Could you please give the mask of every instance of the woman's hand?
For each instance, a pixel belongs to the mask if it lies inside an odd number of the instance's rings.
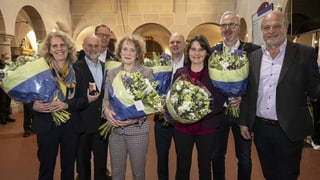
[[[105,119],[111,123],[114,127],[119,127],[118,122],[114,117],[116,115],[114,111],[110,109],[105,109],[103,113],[104,113]]]
[[[37,100],[35,102],[34,100],[33,106],[33,110],[39,112],[43,112],[47,113],[51,112],[51,103],[44,103],[43,101]]]
[[[62,101],[55,101],[47,103],[46,103],[42,101],[36,100],[35,102],[34,100],[33,106],[33,110],[40,112],[44,112],[46,113],[62,110],[64,110],[68,108],[68,104]]]
[[[123,121],[118,121],[118,125],[121,127],[129,126],[130,125],[135,124],[139,121],[138,120],[132,119],[127,119]]]

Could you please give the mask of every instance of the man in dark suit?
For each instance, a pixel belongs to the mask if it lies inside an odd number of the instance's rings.
[[[0,123],[4,125],[8,123],[6,122],[15,122],[15,119],[13,119],[10,117],[11,111],[11,99],[0,87]],[[6,60],[10,59],[10,57],[8,53],[3,53],[1,54],[0,65],[0,69],[4,69],[6,65]]]
[[[100,42],[99,38],[94,35],[90,35],[85,38],[83,44],[83,49],[85,53],[85,57],[81,60],[76,62],[74,66],[75,72],[81,75],[81,85],[80,84],[81,89],[90,89],[92,94],[100,94],[98,99],[90,104],[84,109],[80,113],[81,117],[80,126],[81,133],[80,134],[78,152],[77,160],[78,180],[86,180],[91,179],[91,152],[93,152],[94,174],[94,180],[107,180],[107,167],[106,169],[107,155],[108,141],[102,139],[98,131],[99,126],[105,121],[101,116],[101,112],[102,100],[104,95],[105,67],[103,62],[99,61],[100,49]]]
[[[107,61],[106,60],[115,58],[115,56],[108,48],[108,47],[110,40],[111,34],[111,30],[107,25],[103,24],[96,26],[95,30],[95,34],[100,40],[101,45],[101,49],[99,59],[103,62]],[[84,58],[85,54],[84,50],[81,50],[78,55],[78,60],[80,60]]]
[[[228,139],[230,128],[234,138],[236,155],[238,160],[238,179],[245,180],[250,180],[251,176],[252,163],[251,162],[251,141],[243,139],[241,136],[238,122],[238,118],[236,118],[229,114],[221,113],[220,118],[220,124],[216,132],[216,138],[214,144],[214,152],[212,156],[212,160],[213,176],[215,180],[225,180],[225,157],[227,149]],[[220,21],[220,25],[221,35],[223,38],[223,42],[211,48],[211,52],[217,51],[220,52],[232,52],[237,49],[240,49],[244,51],[248,54],[255,50],[260,48],[260,46],[250,43],[246,43],[240,40],[239,41],[240,25],[240,20],[239,16],[235,13],[231,11],[225,11],[221,17]],[[236,97],[226,97],[226,104],[229,103],[233,104],[235,106],[239,106],[241,101],[241,96]]]
[[[311,117],[308,108],[306,96],[320,98],[320,76],[316,60],[316,55],[313,48],[294,43],[286,39],[288,23],[284,14],[278,11],[273,11],[264,17],[262,21],[261,28],[265,45],[262,49],[254,52],[249,56],[250,68],[247,95],[243,97],[241,105],[240,122],[241,135],[246,139],[251,139],[253,136],[257,150],[264,176],[268,180],[295,180],[298,178],[300,171],[301,154],[305,137],[312,134],[313,128]]]

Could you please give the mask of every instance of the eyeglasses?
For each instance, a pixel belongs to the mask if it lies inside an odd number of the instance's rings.
[[[268,31],[272,29],[276,31],[280,30],[282,27],[282,25],[281,24],[278,24],[274,25],[270,26],[272,25],[268,25],[262,26],[262,30],[264,31]]]
[[[103,38],[103,37],[110,38],[112,36],[110,34],[98,33],[97,32],[96,36]]]
[[[234,23],[231,23],[227,24],[220,24],[220,27],[224,29],[228,28],[227,27],[231,28],[235,28],[235,27],[240,25],[235,23]]]

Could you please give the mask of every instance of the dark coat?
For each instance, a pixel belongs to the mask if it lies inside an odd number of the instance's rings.
[[[105,64],[101,62],[103,75],[103,80],[102,82],[100,95],[98,99],[91,103],[83,109],[81,110],[80,115],[81,113],[80,127],[81,131],[86,131],[84,132],[92,133],[97,132],[98,128],[101,124],[103,122],[104,122],[101,117],[102,99],[103,101],[104,94],[105,74],[106,76],[105,69]],[[87,64],[85,60],[84,59],[78,61],[74,64],[74,68],[76,73],[79,74],[78,79],[79,81],[80,79],[81,84],[79,84],[79,91],[86,94],[89,87],[89,82],[95,82],[93,77]]]
[[[276,107],[277,115],[281,128],[291,141],[297,141],[302,140],[307,136],[312,134],[313,128],[311,117],[308,108],[306,95],[314,97],[320,98],[320,75],[318,70],[318,66],[316,62],[316,55],[313,48],[298,44],[288,41],[276,91]],[[253,125],[256,118],[256,114],[259,82],[262,57],[262,49],[249,54],[249,61],[250,65],[249,70],[249,79],[247,93],[243,98],[241,103],[240,124],[252,128]]]

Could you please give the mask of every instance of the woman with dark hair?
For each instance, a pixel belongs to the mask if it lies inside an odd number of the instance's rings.
[[[174,76],[173,83],[179,77],[183,75],[189,78],[193,84],[201,87],[205,87],[209,92],[210,96],[210,108],[211,112],[198,121],[192,124],[187,124],[175,123],[173,135],[177,154],[177,163],[176,180],[190,180],[190,172],[193,148],[194,144],[196,145],[198,156],[199,180],[206,180],[211,179],[211,171],[210,160],[212,155],[215,133],[218,123],[218,116],[223,110],[224,97],[222,93],[217,90],[212,84],[208,72],[208,60],[210,56],[210,47],[206,38],[201,35],[197,35],[188,42],[186,52],[185,67],[178,69]]]

